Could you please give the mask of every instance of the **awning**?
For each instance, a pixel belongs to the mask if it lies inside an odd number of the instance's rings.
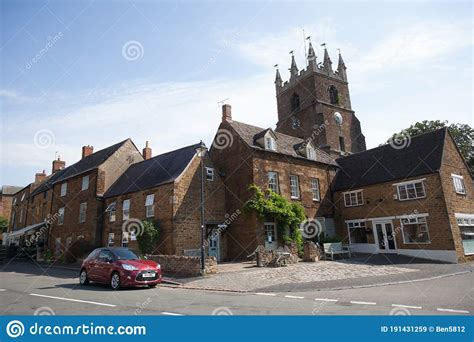
[[[28,232],[29,231],[39,228],[47,224],[45,223],[47,222],[43,222],[31,225],[30,225],[19,230],[14,231],[8,234],[8,238],[17,237],[21,236]]]

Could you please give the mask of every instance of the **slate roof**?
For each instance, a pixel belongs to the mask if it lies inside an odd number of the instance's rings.
[[[333,190],[337,191],[349,189],[353,189],[373,184],[405,179],[438,172],[441,166],[445,139],[448,130],[443,128],[432,132],[417,136],[411,138],[411,141],[406,140],[407,147],[397,149],[388,144],[362,152],[340,158],[336,160],[340,167],[337,174]]]
[[[276,132],[274,133],[277,139],[277,146],[276,151],[267,151],[270,153],[278,153],[290,156],[296,158],[307,159],[296,152],[306,141],[303,139]],[[262,136],[262,133],[268,131],[268,129],[261,128],[236,121],[228,122],[235,131],[251,148],[259,150],[266,150],[260,146],[255,144],[256,137]],[[314,161],[326,164],[338,166],[334,159],[325,152],[315,147],[316,153],[316,158]]]
[[[108,190],[103,196],[107,198],[133,192],[141,191],[146,189],[173,182],[181,175],[196,153],[196,149],[200,144],[198,143],[159,155],[150,159],[133,164],[118,179]]]
[[[51,189],[55,183],[58,178],[64,173],[67,168],[64,168],[64,169],[56,171],[56,172],[48,176],[35,190],[31,192],[30,197],[34,196],[38,194]]]
[[[5,195],[12,195],[19,191],[23,189],[23,187],[19,186],[17,186],[3,185],[0,190],[0,194]]]

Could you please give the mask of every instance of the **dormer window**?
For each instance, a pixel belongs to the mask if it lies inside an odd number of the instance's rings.
[[[268,136],[266,137],[265,138],[265,148],[266,150],[270,150],[275,151],[276,149],[276,145],[274,137]]]

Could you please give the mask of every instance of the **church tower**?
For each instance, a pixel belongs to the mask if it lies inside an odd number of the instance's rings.
[[[307,56],[307,68],[299,72],[293,53],[291,55],[290,79],[284,83],[277,67],[275,82],[278,113],[278,119],[276,131],[305,139],[312,138],[317,146],[336,157],[366,150],[365,138],[361,131],[360,123],[352,109],[351,105],[345,64],[340,53],[338,63],[337,70],[333,71],[332,62],[325,46],[323,62],[318,64],[315,52],[310,41]]]

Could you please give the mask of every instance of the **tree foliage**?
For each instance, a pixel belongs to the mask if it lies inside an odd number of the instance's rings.
[[[144,220],[143,223],[143,229],[141,232],[137,232],[137,240],[140,251],[143,254],[151,254],[155,251],[156,245],[159,240],[160,233],[158,224],[150,220]]]
[[[275,220],[278,228],[278,233],[282,240],[286,242],[292,241],[296,243],[300,251],[302,250],[303,240],[299,227],[300,223],[306,219],[304,209],[299,203],[288,200],[281,195],[269,190],[264,191],[254,184],[253,184],[248,188],[254,192],[254,196],[244,204],[244,210],[247,212],[255,212],[259,218],[259,219],[264,220],[270,219]]]
[[[0,234],[1,234],[7,231],[8,225],[8,219],[2,216],[0,216]]]
[[[396,137],[402,135],[414,136],[434,131],[438,129],[447,127],[452,135],[455,142],[470,168],[473,173],[474,171],[474,151],[473,147],[474,135],[474,129],[467,124],[449,124],[448,121],[432,120],[423,120],[425,121],[418,122],[408,128],[403,130],[399,133],[394,134],[387,142]]]

